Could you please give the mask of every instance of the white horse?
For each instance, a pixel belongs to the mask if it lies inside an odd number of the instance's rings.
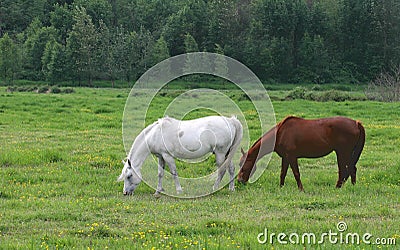
[[[125,162],[123,161],[124,166],[120,175],[117,181],[124,181],[124,186],[123,195],[131,195],[142,180],[141,167],[143,163],[150,153],[154,154],[158,159],[158,184],[155,195],[157,195],[164,191],[162,187],[162,179],[164,175],[165,163],[167,163],[174,180],[177,193],[181,193],[182,189],[178,177],[174,158],[185,159],[197,159],[211,152],[215,154],[216,164],[218,168],[218,175],[213,188],[217,189],[229,165],[230,177],[229,189],[234,191],[234,172],[235,168],[232,159],[241,141],[243,133],[243,129],[241,123],[236,117],[210,116],[192,120],[182,121],[167,117],[160,119],[147,127],[136,137]]]

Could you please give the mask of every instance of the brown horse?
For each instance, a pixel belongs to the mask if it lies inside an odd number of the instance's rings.
[[[256,162],[265,155],[275,151],[282,159],[280,179],[280,185],[283,187],[289,164],[290,165],[297,183],[299,189],[303,191],[303,186],[301,182],[297,158],[316,158],[325,156],[334,151],[336,152],[339,171],[339,176],[336,187],[340,188],[350,175],[352,184],[356,184],[356,164],[359,159],[365,143],[365,130],[361,123],[345,117],[336,117],[310,120],[289,116],[279,123],[256,141],[246,154],[242,149],[242,156],[240,160],[240,164],[241,168],[238,175],[238,182],[246,183],[256,167]]]

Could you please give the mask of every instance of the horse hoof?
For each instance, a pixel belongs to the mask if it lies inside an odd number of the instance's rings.
[[[161,193],[157,191],[152,195],[156,198],[160,198],[161,197]]]
[[[182,189],[178,189],[176,192],[178,193],[176,194],[182,194],[183,192],[183,190]]]

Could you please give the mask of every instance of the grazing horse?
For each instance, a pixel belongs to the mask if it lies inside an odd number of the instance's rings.
[[[158,184],[155,195],[159,195],[163,191],[162,184],[162,179],[164,175],[165,163],[167,163],[174,180],[177,193],[181,193],[182,189],[178,177],[174,158],[185,159],[197,159],[204,156],[210,152],[215,154],[216,164],[218,168],[218,174],[213,190],[217,189],[226,171],[227,167],[229,167],[230,178],[229,189],[234,191],[234,164],[231,162],[235,152],[241,141],[243,133],[243,129],[241,123],[236,117],[209,116],[193,120],[182,121],[167,117],[160,119],[147,127],[136,137],[128,155],[118,181],[124,181],[124,186],[123,195],[131,195],[142,180],[141,167],[143,163],[150,153],[154,154],[158,159]]]
[[[335,117],[312,120],[308,120],[291,116],[289,116],[279,123],[260,138],[254,143],[247,153],[242,150],[242,156],[240,160],[240,164],[241,168],[238,175],[238,182],[246,183],[256,168],[256,162],[265,155],[275,151],[282,159],[280,179],[280,186],[283,186],[289,165],[291,167],[299,189],[303,191],[298,164],[298,158],[317,158],[322,157],[334,151],[336,152],[338,164],[338,180],[336,186],[339,189],[351,174],[352,185],[356,183],[356,164],[359,159],[365,143],[365,130],[361,123],[345,117]]]

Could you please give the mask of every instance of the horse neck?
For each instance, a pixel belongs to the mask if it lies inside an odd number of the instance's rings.
[[[276,126],[271,129],[258,140],[257,140],[249,150],[248,153],[248,157],[255,162],[256,162],[264,156],[268,154],[273,152],[275,147],[275,142],[277,130],[277,126]]]
[[[150,153],[147,143],[146,142],[145,135],[142,131],[136,138],[132,146],[128,155],[128,159],[131,161],[132,165],[135,169],[140,169],[143,163]]]

